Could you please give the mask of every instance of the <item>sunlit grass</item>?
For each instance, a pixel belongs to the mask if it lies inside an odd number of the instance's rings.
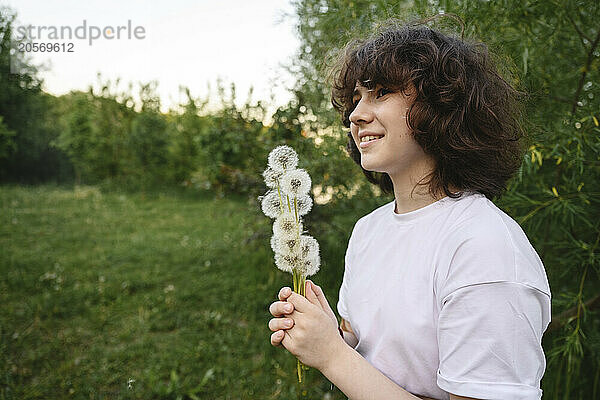
[[[295,358],[285,351],[270,347],[267,309],[281,286],[290,285],[289,276],[275,269],[269,244],[270,221],[260,214],[256,203],[242,199],[215,199],[211,194],[201,195],[102,193],[94,187],[75,188],[2,186],[0,190],[0,355],[0,399],[119,398],[285,399],[297,397]],[[317,371],[310,370],[307,377],[308,398],[345,399],[337,389],[330,393],[328,381]]]

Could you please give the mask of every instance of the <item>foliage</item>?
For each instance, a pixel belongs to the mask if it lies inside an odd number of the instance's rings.
[[[600,15],[600,3],[592,1],[509,1],[474,2],[466,0],[397,2],[393,1],[299,0],[294,2],[302,44],[297,57],[298,93],[302,94],[308,109],[325,128],[337,123],[338,128],[332,138],[325,136],[324,140],[340,144],[344,142],[344,134],[328,101],[328,87],[323,84],[331,55],[351,37],[364,35],[386,18],[395,17],[408,21],[431,16],[440,12],[458,15],[464,22],[464,37],[482,40],[494,54],[502,74],[519,89],[530,95],[524,105],[527,119],[523,122],[533,141],[518,176],[510,182],[507,193],[496,202],[522,225],[545,264],[553,296],[553,322],[544,338],[544,347],[549,361],[543,385],[546,398],[597,398],[600,372],[599,312],[591,307],[598,307],[600,267],[599,251],[600,235],[600,156],[599,100],[600,33],[597,22]],[[462,27],[452,18],[437,18],[428,25],[460,35]],[[344,156],[330,157],[330,168],[340,170],[346,162]],[[340,201],[340,208],[347,208],[347,201]],[[354,195],[352,204],[363,197]]]
[[[167,125],[169,132],[169,168],[172,181],[184,183],[185,187],[190,185],[190,178],[196,167],[196,163],[201,149],[198,141],[205,123],[205,118],[198,116],[207,104],[195,100],[190,93],[189,89],[185,88],[184,92],[188,101],[182,107],[182,112],[167,116]]]
[[[48,145],[58,134],[56,127],[52,122],[52,97],[41,93],[42,82],[37,77],[37,68],[30,63],[21,52],[10,53],[13,46],[11,40],[12,26],[15,16],[8,7],[0,6],[0,115],[2,119],[0,126],[0,180],[23,181],[43,181],[52,179],[63,180],[69,176],[68,163],[63,153]]]
[[[160,113],[160,101],[156,92],[156,81],[152,83],[140,86],[141,111],[133,117],[126,147],[132,150],[133,162],[133,166],[132,170],[140,175],[140,179],[146,179],[157,180],[164,183],[167,172],[167,152],[168,140],[165,117]]]
[[[206,124],[198,141],[200,149],[200,165],[196,174],[196,180],[201,173],[210,187],[222,193],[228,191],[247,192],[252,189],[256,189],[261,181],[260,173],[257,168],[258,164],[256,161],[264,154],[264,149],[258,144],[264,128],[262,122],[254,118],[248,113],[244,115],[243,110],[238,110],[235,104],[235,85],[231,85],[230,100],[226,100],[223,86],[219,86],[219,91],[222,102],[222,108],[206,119]],[[247,102],[244,107],[248,112],[251,107]]]
[[[14,140],[15,132],[11,130],[4,124],[2,115],[0,117],[0,160],[8,158],[16,149],[16,144]]]

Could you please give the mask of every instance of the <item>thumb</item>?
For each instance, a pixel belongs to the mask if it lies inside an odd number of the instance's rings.
[[[305,294],[306,294],[306,298],[313,304],[319,307],[319,308],[323,308],[316,294],[313,289],[313,286],[310,280],[305,282],[306,287]]]
[[[312,292],[316,297],[319,303],[320,307],[328,313],[333,319],[337,321],[337,317],[335,315],[328,302],[322,289],[311,281],[306,282],[310,282],[311,286]]]

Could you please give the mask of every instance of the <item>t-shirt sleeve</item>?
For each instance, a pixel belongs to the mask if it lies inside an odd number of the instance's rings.
[[[542,336],[549,323],[550,294],[535,287],[518,281],[519,271],[523,268],[536,268],[524,264],[524,259],[517,254],[509,236],[503,234],[499,228],[495,233],[479,233],[460,243],[443,273],[438,290],[440,305],[437,334],[439,353],[439,367],[437,373],[437,385],[447,392],[462,396],[486,399],[540,399],[542,392],[539,384],[545,370],[546,362],[541,343]]]
[[[446,297],[439,316],[438,326],[439,366],[437,374],[437,384],[441,389],[457,395],[485,399],[540,399],[542,394],[539,385],[546,366],[545,356],[541,344],[541,339],[547,324],[544,314],[550,300],[548,295],[534,288],[513,282],[496,282],[467,286],[457,290]]]
[[[345,320],[349,321],[349,314],[347,306],[348,287],[350,278],[353,259],[353,252],[354,242],[357,235],[358,221],[354,227],[348,243],[348,244],[344,260],[345,262],[343,278],[340,288],[338,297],[337,308],[339,315]]]
[[[337,309],[340,316],[344,319],[348,321],[349,317],[347,308],[346,304],[347,292],[347,269],[345,269],[342,283],[340,287],[339,296],[337,305]]]

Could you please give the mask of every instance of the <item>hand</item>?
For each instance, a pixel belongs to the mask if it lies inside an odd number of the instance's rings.
[[[270,313],[275,317],[279,317],[270,320],[268,324],[270,330],[275,332],[271,336],[271,345],[278,347],[282,347],[281,342],[284,336],[284,329],[288,329],[292,327],[294,322],[291,318],[285,318],[285,316],[291,314],[294,310],[293,304],[286,301],[288,297],[293,293],[290,287],[283,287],[279,292],[278,297],[280,301],[272,303],[269,308]]]
[[[286,301],[293,304],[294,310],[289,316],[293,321],[293,327],[285,330],[281,344],[304,364],[322,370],[332,361],[339,352],[340,346],[346,345],[337,328],[338,323],[322,291],[318,290],[321,296],[321,300],[315,291],[312,282],[306,281],[306,298],[297,293],[291,293]]]
[[[313,282],[311,280],[307,280],[307,289],[310,283],[312,290],[321,306],[322,310],[326,312],[326,313],[335,323],[336,330],[339,326],[337,317],[330,306],[326,298],[322,289]],[[308,289],[306,292],[308,296]]]
[[[284,337],[284,330],[289,329],[293,326],[293,320],[289,318],[285,318],[285,315],[289,315],[294,311],[293,304],[286,301],[293,291],[288,287],[282,287],[279,292],[278,297],[280,301],[272,303],[269,308],[270,313],[275,317],[279,317],[270,320],[268,324],[270,330],[275,332],[271,336],[270,340],[272,345],[278,347],[282,347],[281,342]],[[336,329],[338,328],[338,321],[336,316],[329,304],[321,288],[315,284],[311,280],[307,280],[306,283],[307,287],[312,284],[313,293],[314,293],[323,311],[334,321]],[[286,306],[292,306],[289,310],[285,309]]]

